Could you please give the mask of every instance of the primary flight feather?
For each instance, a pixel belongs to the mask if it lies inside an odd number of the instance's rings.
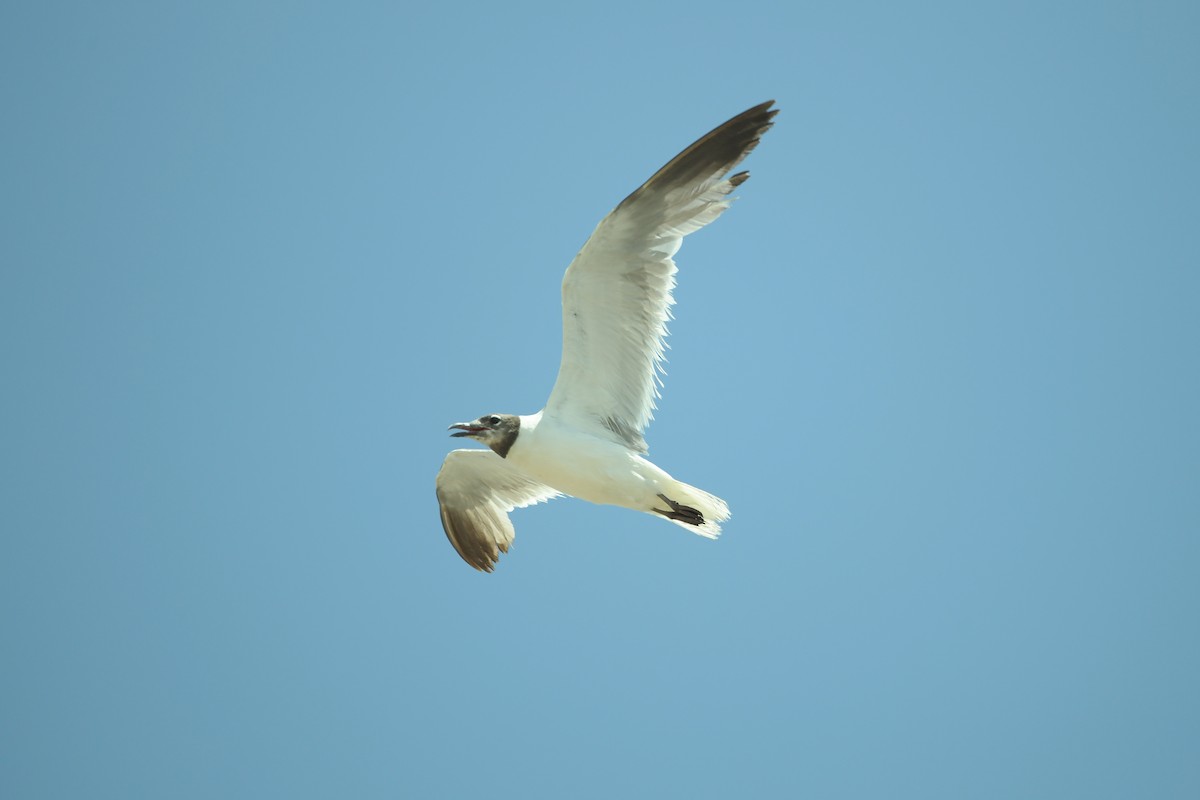
[[[720,498],[676,480],[644,457],[648,451],[642,434],[654,414],[677,267],[673,259],[685,236],[714,221],[731,203],[730,193],[749,178],[747,171],[728,175],[757,144],[777,113],[771,100],[741,113],[699,139],[664,166],[601,221],[568,268],[563,281],[563,351],[558,377],[544,409],[532,415],[491,414],[451,426],[455,437],[469,437],[488,445],[489,450],[454,450],[446,457],[436,483],[443,527],[451,543],[467,563],[489,573],[514,539],[510,511],[564,495],[659,515],[701,535],[715,539],[730,510]]]

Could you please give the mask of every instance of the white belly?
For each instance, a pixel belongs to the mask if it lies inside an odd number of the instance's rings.
[[[665,472],[622,445],[543,423],[531,431],[523,430],[507,456],[508,460],[541,482],[562,492],[594,503],[615,505],[644,511],[655,504],[657,494],[671,478]]]

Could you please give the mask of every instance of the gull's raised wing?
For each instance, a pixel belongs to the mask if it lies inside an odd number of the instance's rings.
[[[490,450],[458,449],[448,454],[435,480],[443,527],[450,542],[465,561],[478,570],[492,572],[501,552],[507,551],[514,538],[514,528],[507,514],[515,508],[525,507],[559,496],[559,492],[535,480]]]
[[[646,453],[642,434],[653,415],[657,396],[676,270],[673,258],[685,236],[714,221],[731,203],[730,192],[749,177],[747,171],[725,177],[757,145],[776,113],[771,100],[748,110],[711,131],[674,158],[603,219],[567,269],[563,284],[563,355],[558,376],[544,413]]]

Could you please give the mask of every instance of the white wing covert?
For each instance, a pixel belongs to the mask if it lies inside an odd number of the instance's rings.
[[[677,266],[672,260],[684,237],[715,220],[731,203],[730,193],[750,176],[746,171],[725,177],[756,146],[777,112],[770,101],[745,111],[704,136],[669,162],[602,220],[568,268],[563,282],[563,352],[558,376],[546,406],[546,414],[625,445],[641,453],[648,451],[642,433],[652,418],[658,392]]]
[[[512,510],[549,500],[560,495],[558,491],[540,483],[490,450],[457,449],[448,454],[436,478],[436,488],[444,530],[449,540],[463,559],[477,570],[492,572],[501,553],[506,552],[513,541],[515,532],[508,515]]]

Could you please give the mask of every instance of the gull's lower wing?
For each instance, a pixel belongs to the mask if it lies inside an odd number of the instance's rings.
[[[559,492],[538,482],[490,450],[458,449],[448,454],[435,481],[443,526],[449,540],[463,559],[477,570],[492,572],[501,552],[507,552],[515,533],[508,515],[513,509],[528,506],[554,498]]]
[[[572,425],[612,438],[641,453],[647,451],[642,433],[654,414],[677,267],[672,259],[684,237],[715,220],[731,203],[730,192],[750,176],[745,172],[725,177],[756,146],[777,112],[769,101],[748,110],[711,131],[674,158],[602,220],[566,271],[563,283],[563,353],[558,377],[546,406],[546,414],[570,421]]]

